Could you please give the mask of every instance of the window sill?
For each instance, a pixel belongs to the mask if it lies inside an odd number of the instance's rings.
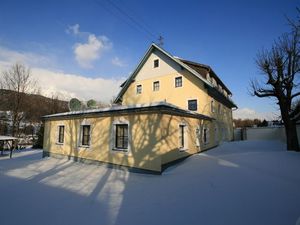
[[[112,148],[113,151],[120,152],[126,152],[127,154],[128,150],[128,149],[114,148]]]
[[[86,149],[90,148],[90,145],[81,145],[79,146],[78,147],[78,148],[82,148]]]
[[[187,148],[179,148],[180,153],[181,152],[184,152],[188,150]]]
[[[57,142],[54,144],[58,145],[62,145],[60,146],[64,145],[64,143]]]

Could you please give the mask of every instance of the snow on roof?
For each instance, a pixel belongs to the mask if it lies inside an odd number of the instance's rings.
[[[87,114],[101,113],[110,112],[123,111],[127,111],[137,109],[135,110],[144,109],[148,109],[153,108],[164,107],[179,113],[183,113],[201,117],[204,119],[212,119],[211,117],[207,116],[194,112],[180,108],[172,104],[163,101],[161,102],[155,102],[147,104],[143,104],[127,105],[128,106],[120,105],[113,105],[112,107],[108,107],[99,109],[93,109],[77,111],[66,112],[64,113],[60,113],[48,115],[43,116],[43,118],[50,118],[57,117],[78,115]]]

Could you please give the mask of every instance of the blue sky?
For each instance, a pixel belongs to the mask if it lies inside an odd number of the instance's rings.
[[[105,90],[111,85],[115,85],[125,79],[135,67],[152,41],[157,41],[156,38],[161,34],[164,38],[164,44],[163,48],[173,55],[210,65],[233,93],[233,99],[241,109],[250,109],[258,113],[267,113],[277,111],[271,100],[260,99],[249,96],[247,91],[251,77],[257,77],[259,73],[255,65],[254,60],[258,51],[263,48],[269,48],[273,41],[284,32],[288,31],[285,15],[295,19],[296,13],[297,1],[288,0],[268,1],[160,1],[156,0],[148,1],[119,0],[53,1],[27,1],[1,0],[0,5],[0,61],[6,66],[15,60],[23,60],[28,66],[49,72],[74,75],[88,78],[84,82],[109,80],[113,81],[97,88]],[[73,88],[72,93],[77,97],[87,98],[83,96]],[[121,13],[116,6],[131,17],[130,18]],[[52,73],[44,73],[50,77]],[[93,97],[101,101],[101,97]],[[138,25],[130,19],[139,22]],[[91,91],[91,95],[98,93]]]

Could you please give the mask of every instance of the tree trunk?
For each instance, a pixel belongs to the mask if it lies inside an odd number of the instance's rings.
[[[300,151],[299,146],[297,135],[296,123],[292,121],[288,121],[290,122],[285,123],[285,128],[287,143],[287,150],[289,150]]]

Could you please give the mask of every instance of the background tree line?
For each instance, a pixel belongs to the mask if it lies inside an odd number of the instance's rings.
[[[38,82],[34,80],[30,71],[26,66],[18,63],[16,63],[7,70],[1,73],[0,82],[0,112],[1,110],[0,119],[0,135],[5,135],[9,134],[17,137],[22,133],[31,133],[30,127],[34,124],[41,124],[41,117],[45,115],[50,114],[69,111],[68,108],[68,102],[60,100],[58,96],[53,96],[49,98],[39,95],[39,89]],[[22,122],[26,127],[22,126]]]

